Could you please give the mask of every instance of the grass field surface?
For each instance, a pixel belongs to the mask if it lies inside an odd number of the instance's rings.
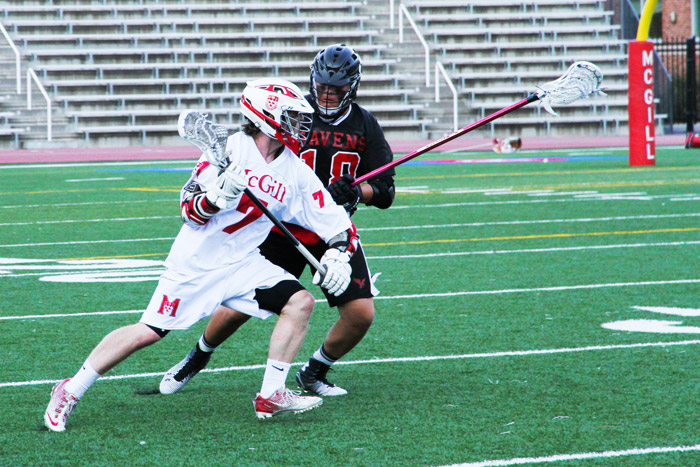
[[[329,378],[349,391],[346,397],[326,398],[321,408],[301,415],[257,421],[251,402],[260,385],[273,320],[252,320],[216,351],[208,368],[177,395],[163,396],[156,392],[162,374],[188,352],[207,324],[202,321],[188,331],[177,331],[118,366],[91,388],[76,408],[64,433],[47,432],[42,419],[53,383],[74,374],[94,346],[111,330],[137,321],[150,298],[172,242],[180,227],[178,195],[193,161],[1,166],[0,275],[0,343],[5,355],[0,370],[0,465],[208,465],[375,466],[508,465],[655,466],[700,465],[700,439],[697,428],[700,345],[700,152],[659,147],[655,167],[629,168],[624,149],[520,151],[511,162],[494,163],[494,153],[450,153],[451,163],[440,163],[445,154],[431,154],[398,168],[396,205],[386,211],[364,207],[354,215],[373,273],[379,272],[376,321],[364,341],[338,364]],[[338,312],[328,307],[307,273],[303,282],[319,298],[304,346],[291,373],[319,346]]]

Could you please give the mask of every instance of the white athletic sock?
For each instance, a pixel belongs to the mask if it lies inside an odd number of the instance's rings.
[[[96,372],[87,359],[82,367],[70,381],[65,386],[65,390],[80,399],[93,383],[102,376]]]
[[[209,353],[213,352],[216,348],[216,346],[211,346],[206,340],[203,333],[198,343],[200,351],[201,350],[204,352]]]
[[[278,389],[285,386],[285,382],[291,366],[291,363],[282,362],[268,358],[260,394],[264,398],[269,398]]]
[[[323,349],[323,345],[317,349],[312,356],[312,358],[326,364],[330,366],[334,364],[337,360],[327,354]]]

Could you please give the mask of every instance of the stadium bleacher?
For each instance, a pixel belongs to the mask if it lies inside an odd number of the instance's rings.
[[[394,133],[422,131],[428,120],[417,118],[417,112],[425,104],[407,102],[414,88],[402,85],[408,75],[396,71],[396,58],[389,58],[383,53],[389,46],[380,37],[381,31],[369,24],[370,16],[362,11],[363,1],[243,1],[224,3],[193,3],[174,0],[162,2],[66,1],[49,2],[9,2],[0,19],[22,52],[26,65],[36,71],[62,118],[66,120],[67,137],[93,144],[127,144],[131,141],[160,143],[177,137],[174,124],[176,115],[186,106],[206,109],[223,123],[234,127],[238,125],[237,99],[247,80],[269,75],[282,76],[307,87],[310,61],[324,45],[340,42],[349,42],[363,57],[363,75],[362,93],[379,119]]]

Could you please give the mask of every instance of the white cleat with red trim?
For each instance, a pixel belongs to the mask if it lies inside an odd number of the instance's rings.
[[[263,419],[288,413],[301,413],[315,408],[321,405],[323,401],[320,397],[310,396],[301,396],[301,391],[292,391],[283,386],[274,393],[267,399],[258,394],[253,402],[256,414],[259,419]]]
[[[80,400],[73,395],[65,390],[65,385],[71,379],[67,379],[53,386],[51,394],[51,398],[44,416],[44,422],[48,429],[55,432],[60,432],[65,431],[66,422],[68,418],[75,406]]]

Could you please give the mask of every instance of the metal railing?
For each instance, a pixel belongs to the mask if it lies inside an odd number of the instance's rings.
[[[11,38],[2,24],[0,24],[0,31],[7,41],[10,47],[15,55],[16,79],[16,93],[21,95],[21,57],[20,53],[18,49]]]
[[[395,10],[395,2],[394,0],[390,0],[390,7],[389,11],[390,11],[389,15],[390,19],[390,28],[393,29],[395,24],[395,18],[394,20]]]
[[[425,75],[426,87],[430,87],[430,48],[427,42],[419,30],[416,24],[410,15],[405,5],[401,4],[399,7],[399,42],[403,44],[403,18],[406,18],[416,34],[425,51]]]
[[[27,83],[27,109],[32,110],[32,96],[31,81],[33,80],[42,94],[47,104],[47,141],[52,141],[52,107],[50,98],[44,87],[39,80],[34,70],[30,68],[27,71],[26,77]]]
[[[438,61],[435,65],[435,102],[440,102],[440,85],[438,73],[440,73],[443,77],[453,95],[453,131],[458,131],[458,93],[452,81],[448,75],[442,63]]]
[[[621,27],[621,39],[630,40],[636,40],[637,31],[639,22],[639,16],[630,0],[621,0],[619,6],[619,11],[616,11],[616,18],[619,18],[619,23]]]
[[[700,52],[700,45],[695,37],[685,39],[681,38],[668,38],[654,41],[655,48],[673,79],[671,88],[666,91],[673,102],[672,115],[672,123],[677,123],[686,122],[686,131],[690,131],[695,122],[700,111],[700,105],[697,101],[697,90],[700,85],[697,56]]]

